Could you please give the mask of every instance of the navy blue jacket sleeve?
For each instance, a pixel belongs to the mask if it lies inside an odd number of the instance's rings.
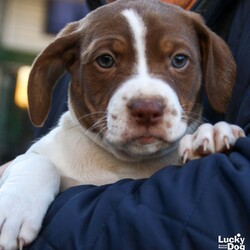
[[[233,237],[239,233],[245,238],[244,245],[250,247],[250,152],[250,138],[244,138],[238,140],[234,151],[227,156],[222,154],[213,155],[206,158],[190,162],[183,168],[169,166],[163,169],[148,179],[135,181],[131,180],[123,180],[114,184],[99,187],[89,186],[81,186],[72,188],[60,195],[51,207],[44,222],[44,226],[37,240],[30,249],[136,249],[167,249],[171,250],[182,249],[188,250],[199,249],[218,249],[218,237]]]
[[[188,162],[184,167],[167,166],[148,179],[138,180],[123,180],[113,184],[98,187],[92,186],[80,186],[72,188],[59,195],[49,210],[44,221],[44,225],[37,240],[28,249],[55,249],[59,250],[66,249],[72,250],[77,249],[146,249],[189,250],[202,249],[208,250],[219,249],[220,241],[233,237],[244,239],[245,249],[250,249],[250,100],[250,34],[249,30],[250,24],[249,6],[249,1],[242,0],[231,29],[228,41],[232,49],[238,65],[238,78],[228,113],[229,120],[242,126],[247,134],[247,138],[240,138],[237,142],[233,151],[227,154],[215,154],[201,159]]]

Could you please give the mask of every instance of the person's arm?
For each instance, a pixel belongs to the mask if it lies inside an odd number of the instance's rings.
[[[80,186],[69,189],[60,195],[52,205],[44,221],[43,229],[35,242],[27,249],[47,249],[52,246],[56,249],[160,249],[174,250],[179,249],[189,250],[194,249],[203,249],[207,250],[218,249],[219,242],[218,237],[233,237],[239,234],[245,239],[244,244],[246,248],[250,246],[250,231],[249,226],[250,212],[250,136],[237,140],[234,151],[228,155],[216,154],[197,160],[188,162],[183,168],[172,166],[164,168],[148,179],[138,180],[122,180],[114,184],[97,187],[93,186]]]

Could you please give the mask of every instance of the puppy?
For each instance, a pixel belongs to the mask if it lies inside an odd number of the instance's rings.
[[[28,90],[31,121],[38,126],[42,126],[49,112],[52,92],[57,80],[66,69],[72,78],[69,90],[68,110],[61,118],[57,127],[38,141],[23,155],[17,157],[5,172],[0,181],[1,188],[0,197],[0,249],[15,249],[33,241],[39,231],[44,216],[49,206],[59,191],[78,184],[91,184],[100,185],[115,182],[124,178],[147,178],[161,168],[169,164],[177,164],[212,153],[224,151],[233,146],[237,138],[245,134],[239,127],[222,122],[215,125],[205,124],[201,125],[201,107],[202,89],[204,89],[213,108],[220,112],[225,112],[235,80],[235,63],[226,44],[215,34],[207,28],[199,15],[186,11],[172,5],[166,5],[156,0],[144,1],[121,0],[96,10],[80,21],[72,23],[62,30],[53,42],[38,56],[33,65],[29,80]]]

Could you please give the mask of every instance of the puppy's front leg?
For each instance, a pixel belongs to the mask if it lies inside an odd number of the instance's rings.
[[[31,243],[37,235],[41,227],[42,221],[49,206],[58,193],[60,184],[60,176],[57,170],[51,162],[46,157],[33,153],[27,153],[16,158],[4,173],[0,180],[0,249],[8,250],[13,249],[22,248],[22,246]]]

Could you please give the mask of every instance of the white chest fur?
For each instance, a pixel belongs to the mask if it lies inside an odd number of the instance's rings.
[[[110,183],[126,178],[131,178],[135,179],[148,177],[161,168],[171,162],[172,163],[176,162],[177,154],[175,151],[165,157],[144,161],[127,162],[119,160],[101,146],[98,138],[93,136],[93,140],[89,138],[83,128],[74,121],[69,112],[66,112],[62,117],[60,121],[59,126],[54,129],[48,134],[32,146],[27,153],[34,152],[48,157],[61,173],[63,181],[72,178],[73,180],[63,185],[63,190],[64,189],[73,184],[94,184],[98,185]]]

